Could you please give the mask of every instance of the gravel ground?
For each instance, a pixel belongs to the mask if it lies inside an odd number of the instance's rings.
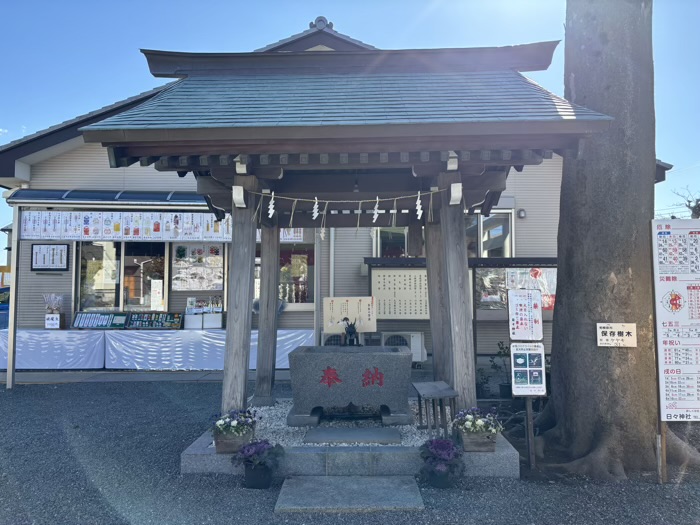
[[[582,480],[534,481],[464,479],[456,489],[443,490],[421,487],[426,506],[426,512],[328,515],[315,514],[273,515],[280,484],[267,491],[243,490],[240,478],[233,476],[179,476],[179,454],[205,430],[218,407],[221,386],[217,383],[152,382],[148,383],[94,383],[20,386],[12,391],[0,390],[0,524],[223,524],[372,524],[393,525],[433,523],[446,524],[635,524],[700,524],[700,484],[692,482],[659,486],[647,481],[604,484]],[[278,397],[290,397],[288,385],[276,385]]]

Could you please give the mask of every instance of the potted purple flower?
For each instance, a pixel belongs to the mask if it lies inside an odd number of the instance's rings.
[[[256,440],[242,446],[232,458],[233,464],[244,466],[244,484],[245,488],[262,489],[270,488],[273,470],[278,466],[280,458],[284,455],[284,448],[278,444],[273,446],[268,440]]]
[[[446,439],[430,439],[423,444],[419,449],[421,457],[424,461],[423,465],[420,471],[420,477],[436,488],[448,488],[453,486],[455,481],[462,473],[464,469],[464,465],[462,461],[462,451],[452,440]]]

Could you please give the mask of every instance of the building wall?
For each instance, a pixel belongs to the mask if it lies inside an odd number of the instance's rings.
[[[525,209],[528,216],[524,219],[515,218],[515,247],[514,252],[516,257],[557,257],[557,239],[559,216],[559,202],[563,162],[561,157],[554,155],[552,159],[544,160],[542,164],[537,166],[526,166],[521,173],[511,170],[507,180],[507,187],[502,196],[515,198],[514,210]]]
[[[132,191],[147,190],[196,191],[196,181],[191,174],[183,178],[178,177],[175,172],[159,172],[152,167],[142,167],[137,164],[126,168],[110,168],[106,149],[99,144],[86,144],[76,149],[38,163],[31,167],[30,189],[79,189],[128,190]]]
[[[75,243],[68,241],[21,241],[19,245],[19,266],[20,270],[18,283],[20,292],[17,311],[17,324],[19,328],[29,329],[36,328],[44,329],[45,304],[43,294],[53,293],[64,296],[62,310],[64,326],[69,326],[72,321],[71,317],[73,293],[73,263],[75,256]],[[45,271],[30,271],[31,266],[32,244],[65,244],[69,244],[68,272]]]

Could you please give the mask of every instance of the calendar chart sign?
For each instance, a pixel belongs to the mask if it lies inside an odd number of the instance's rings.
[[[653,258],[655,298],[655,309],[661,416],[662,421],[700,421],[700,220],[676,220],[652,220]]]
[[[347,318],[351,324],[354,322],[358,333],[377,332],[375,297],[328,297],[323,299],[323,331],[327,334],[341,334],[345,332],[346,323],[342,320]]]
[[[427,270],[423,268],[415,269],[373,269],[372,274],[372,295],[377,300],[377,319],[429,319],[428,287]]]
[[[513,340],[526,341],[539,341],[543,339],[542,313],[542,296],[540,290],[508,290],[508,305],[510,337]]]

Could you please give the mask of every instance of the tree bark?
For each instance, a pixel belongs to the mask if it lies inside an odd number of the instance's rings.
[[[556,446],[572,459],[568,469],[599,478],[621,479],[627,470],[654,469],[657,414],[650,225],[653,214],[655,163],[655,127],[651,25],[652,0],[567,0],[564,96],[571,102],[614,117],[610,129],[587,140],[582,159],[565,158],[561,192],[558,246],[558,285],[553,330],[552,355],[552,400],[547,417],[554,416],[556,424],[544,434],[544,446]],[[637,348],[597,348],[596,339],[597,322],[637,323]]]

